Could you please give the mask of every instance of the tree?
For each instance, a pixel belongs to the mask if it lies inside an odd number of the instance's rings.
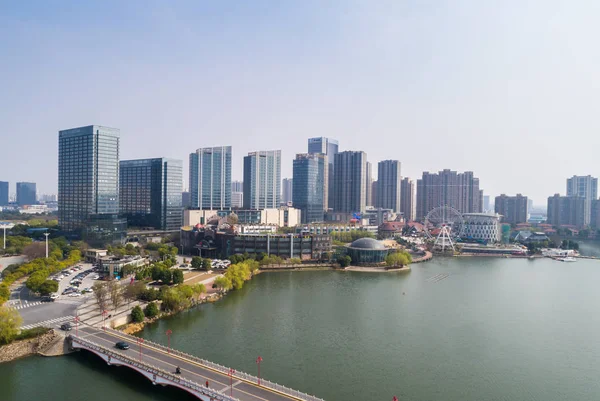
[[[52,293],[54,293],[58,291],[58,282],[54,280],[45,280],[39,288],[39,292],[43,295],[48,295]]]
[[[136,282],[126,285],[123,291],[123,295],[124,299],[128,301],[129,303],[139,298],[143,294],[146,289],[146,284],[140,281],[136,281]]]
[[[207,271],[211,269],[212,267],[212,263],[210,259],[205,258],[205,259],[202,260],[202,269]]]
[[[118,282],[114,280],[113,280],[108,283],[108,291],[111,301],[113,307],[116,313],[116,310],[117,312],[119,306],[121,306],[123,299],[122,293],[122,289]]]
[[[206,293],[206,288],[204,284],[199,283],[192,286],[192,290],[194,294],[197,298],[197,301],[199,301],[202,294],[205,293]]]
[[[45,257],[45,243],[39,242],[35,242],[28,245],[23,248],[22,253],[26,256],[27,260],[33,260],[33,259]]]
[[[162,268],[161,281],[165,284],[170,284],[172,280],[173,276],[173,274],[170,268],[164,268],[163,270]]]
[[[192,268],[197,269],[201,269],[203,266],[203,260],[202,258],[198,256],[194,256],[193,258],[192,256],[191,264]]]
[[[0,308],[0,344],[7,344],[11,342],[17,335],[20,327],[22,323],[22,319],[17,310],[4,306]]]
[[[101,311],[107,310],[108,296],[109,298],[107,287],[105,283],[97,282],[92,287],[93,293],[97,304]]]
[[[144,313],[139,305],[133,308],[131,312],[132,320],[133,322],[138,323],[143,322],[145,317]]]
[[[302,262],[303,261],[299,258],[291,258],[290,260],[289,258],[289,263],[295,265],[301,264]]]
[[[47,269],[43,269],[33,272],[26,282],[26,287],[32,291],[36,293],[40,292],[40,288],[43,283],[48,279],[49,273]]]
[[[337,260],[341,267],[344,268],[350,266],[350,265],[352,262],[352,260],[350,256],[348,255],[346,255],[341,257]]]
[[[181,284],[184,282],[184,278],[183,271],[177,269],[173,271],[172,276],[173,284]]]
[[[412,257],[408,252],[404,251],[397,252],[391,253],[386,257],[385,261],[387,266],[390,267],[405,266],[409,265],[412,261]]]
[[[221,277],[217,277],[214,281],[214,285],[222,292],[226,290],[232,289],[232,285],[231,280],[224,276],[219,276]]]
[[[159,314],[159,310],[157,304],[154,302],[150,302],[144,309],[144,315],[149,318],[153,318],[157,316]]]

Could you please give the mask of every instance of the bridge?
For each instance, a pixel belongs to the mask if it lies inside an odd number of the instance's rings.
[[[97,355],[110,365],[129,367],[149,379],[154,385],[173,386],[181,389],[204,401],[324,401],[321,399],[251,375],[228,368],[147,340],[125,334],[116,330],[95,328],[90,326],[79,325],[77,333],[68,337],[72,348],[87,350]],[[126,341],[131,349],[125,350],[116,349],[115,344],[120,341]],[[181,374],[174,373],[178,365],[181,370]]]

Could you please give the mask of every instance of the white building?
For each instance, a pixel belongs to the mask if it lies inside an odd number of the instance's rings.
[[[184,217],[183,226],[194,226],[197,224],[206,224],[210,220],[217,216],[217,210],[184,210]]]
[[[463,223],[460,234],[461,238],[468,240],[484,241],[490,243],[494,243],[499,242],[501,238],[500,223],[500,215],[496,214],[474,213],[463,214]]]
[[[22,214],[42,214],[50,212],[50,210],[47,205],[26,205],[19,209],[19,213]]]
[[[243,206],[243,192],[232,192],[231,197],[231,204],[232,208],[242,208]]]
[[[278,226],[273,225],[236,225],[236,231],[240,234],[271,234],[269,233],[276,234]]]

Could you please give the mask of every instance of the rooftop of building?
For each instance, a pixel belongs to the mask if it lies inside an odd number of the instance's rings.
[[[385,245],[380,241],[370,238],[361,238],[356,240],[349,245],[350,248],[370,250],[386,250]]]

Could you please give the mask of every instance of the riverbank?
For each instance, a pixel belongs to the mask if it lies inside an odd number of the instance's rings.
[[[411,271],[411,267],[409,266],[404,266],[400,268],[388,269],[384,267],[369,267],[353,266],[349,266],[344,269],[345,271],[368,272],[384,273],[401,272],[406,272]]]
[[[57,356],[66,354],[70,352],[66,345],[64,336],[55,332],[54,330],[49,330],[48,332],[37,337],[30,339],[20,340],[6,345],[0,346],[0,363],[8,362],[25,357],[36,354],[44,356]]]

